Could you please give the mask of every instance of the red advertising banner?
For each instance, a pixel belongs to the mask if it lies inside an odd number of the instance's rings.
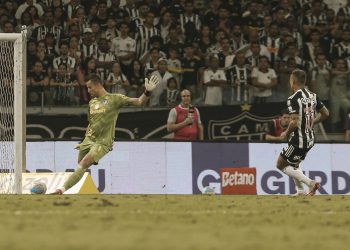
[[[245,194],[243,195],[249,194],[253,194],[253,195],[257,194],[256,185],[256,168],[244,167],[246,168],[221,168],[221,186],[222,194]]]

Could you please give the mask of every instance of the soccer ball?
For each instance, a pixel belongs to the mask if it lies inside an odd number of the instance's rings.
[[[202,194],[213,195],[215,194],[215,187],[214,187],[207,186],[203,188],[202,193]]]
[[[31,194],[45,194],[47,190],[47,187],[45,183],[41,182],[35,182],[31,188],[30,190]]]

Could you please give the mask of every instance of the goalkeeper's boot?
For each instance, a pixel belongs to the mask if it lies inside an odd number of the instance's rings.
[[[64,191],[63,189],[58,189],[54,192],[49,194],[52,195],[63,195]]]
[[[320,183],[316,182],[317,181],[312,181],[310,187],[309,191],[308,196],[314,196],[317,190],[321,187]]]

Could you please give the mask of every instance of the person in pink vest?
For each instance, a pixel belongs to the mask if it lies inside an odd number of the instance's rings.
[[[200,118],[200,114],[198,109],[194,107],[191,103],[191,93],[189,90],[185,89],[180,92],[181,99],[181,103],[175,107],[171,109],[169,115],[167,123],[167,128],[168,132],[174,132],[174,140],[203,140],[204,136],[203,130],[203,126]]]

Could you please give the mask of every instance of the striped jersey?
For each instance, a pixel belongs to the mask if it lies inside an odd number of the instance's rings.
[[[318,111],[324,107],[324,105],[317,96],[306,88],[304,88],[296,91],[293,95],[288,98],[287,103],[288,110],[290,114],[299,114],[299,120],[297,129],[292,132],[289,139],[289,143],[301,149],[307,149],[311,148],[314,144],[315,137],[314,130],[314,120],[316,116],[316,111]]]
[[[150,49],[150,45],[149,41],[151,37],[156,35],[160,35],[160,31],[155,27],[154,26],[150,28],[147,27],[143,25],[140,25],[137,29],[136,38],[135,36],[136,44],[136,50],[137,58],[138,58],[144,54],[144,53]]]

